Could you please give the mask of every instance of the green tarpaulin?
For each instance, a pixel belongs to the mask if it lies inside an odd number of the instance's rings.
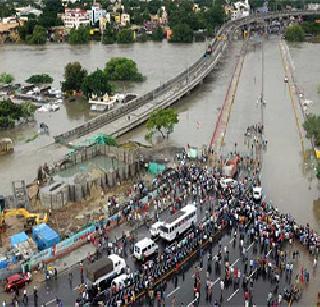
[[[190,148],[188,152],[188,157],[194,159],[198,158],[198,149],[196,148]]]
[[[150,162],[148,168],[148,170],[150,173],[155,175],[160,173],[164,171],[166,169],[165,165],[156,163],[157,162]]]

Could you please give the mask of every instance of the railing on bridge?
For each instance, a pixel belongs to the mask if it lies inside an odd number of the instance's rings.
[[[126,123],[126,127],[120,127],[113,135],[118,136],[122,133],[124,133],[145,121],[150,113],[157,108],[165,108],[177,101],[184,95],[189,92],[205,78],[217,63],[225,49],[226,41],[213,39],[210,44],[213,50],[212,56],[203,56],[181,73],[158,87],[142,96],[135,99],[129,103],[99,116],[79,126],[59,135],[54,136],[55,142],[60,143],[66,143],[72,139],[80,137],[92,132],[97,129],[118,119],[122,116],[129,113],[150,102],[161,97],[165,93],[178,86],[178,93],[169,97],[164,97],[162,101],[149,110],[147,114],[141,114],[135,121]],[[228,38],[233,29],[261,20],[266,20],[276,18],[292,16],[320,15],[320,11],[282,11],[280,12],[272,12],[264,14],[256,14],[237,20],[229,21],[218,30],[217,36],[224,36]],[[192,72],[203,71],[197,75]],[[189,80],[189,76],[193,76],[193,80]]]

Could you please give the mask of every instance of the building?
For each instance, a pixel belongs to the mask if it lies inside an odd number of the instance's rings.
[[[93,111],[98,112],[102,112],[107,111],[113,109],[114,106],[117,100],[116,101],[116,97],[108,96],[108,94],[104,94],[103,97],[97,97],[96,95],[92,95],[92,98],[89,99],[90,110]]]
[[[307,8],[307,10],[311,10],[315,11],[316,10],[320,10],[320,3],[308,3]]]
[[[18,27],[21,24],[17,23],[12,23],[0,23],[0,43],[11,42],[15,42],[19,40]]]
[[[77,29],[81,26],[88,26],[90,25],[90,21],[87,10],[82,10],[79,8],[65,8],[65,13],[62,17],[63,22],[66,29],[73,29],[73,28]]]
[[[25,16],[34,15],[38,17],[43,13],[42,11],[30,6],[26,6],[28,7],[19,7],[15,8],[17,17],[18,16]]]
[[[128,14],[121,14],[121,18],[120,23],[123,27],[124,26],[128,24],[130,24],[130,15]]]
[[[100,5],[98,4],[94,5],[93,5],[91,10],[88,10],[88,14],[90,21],[91,24],[93,25],[97,23],[98,23],[100,18],[106,16],[107,12],[106,10],[102,9]]]
[[[54,26],[48,29],[49,40],[55,42],[63,42],[65,41],[65,37],[66,33],[65,28],[64,26]]]
[[[107,13],[106,16],[103,16],[99,18],[99,29],[102,34],[105,31],[108,24],[111,24],[111,14],[109,13]]]
[[[231,11],[231,20],[235,20],[241,18],[249,16],[250,12],[250,6],[248,0],[243,0],[245,1],[240,1],[233,3]]]
[[[13,24],[18,23],[18,21],[16,17],[17,16],[7,16],[9,17],[4,17],[1,21],[2,24]]]

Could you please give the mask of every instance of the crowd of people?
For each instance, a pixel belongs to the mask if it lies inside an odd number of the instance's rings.
[[[196,166],[188,161],[183,156],[180,165],[173,169],[168,170],[154,179],[152,186],[152,190],[157,192],[148,197],[148,203],[141,204],[141,198],[145,196],[145,188],[142,182],[134,186],[138,196],[130,201],[126,208],[127,217],[131,217],[136,208],[142,209],[146,206],[152,206],[155,210],[154,219],[160,218],[160,212],[164,210],[173,214],[186,204],[192,202],[196,204],[199,210],[203,210],[204,219],[199,219],[198,224],[194,224],[182,238],[165,247],[156,257],[148,260],[137,270],[127,272],[128,277],[122,285],[116,285],[89,287],[82,276],[83,285],[81,295],[76,302],[78,306],[89,301],[96,305],[100,300],[108,306],[116,306],[127,305],[143,298],[152,301],[156,300],[160,306],[166,300],[165,291],[166,279],[170,274],[177,283],[176,274],[184,274],[185,270],[196,260],[200,258],[198,266],[194,268],[194,288],[195,306],[199,301],[201,289],[200,280],[200,272],[203,266],[204,255],[207,254],[207,279],[205,288],[207,300],[218,306],[223,299],[225,289],[232,285],[243,288],[245,304],[254,304],[253,287],[255,280],[261,277],[271,281],[275,288],[268,295],[266,299],[268,306],[278,306],[282,299],[291,300],[298,299],[301,292],[301,285],[309,281],[309,272],[303,267],[297,272],[294,266],[299,256],[298,242],[305,247],[314,258],[313,265],[316,270],[320,244],[320,236],[311,229],[309,225],[304,226],[298,225],[290,215],[281,213],[262,199],[257,201],[253,200],[253,187],[260,184],[258,179],[248,177],[240,162],[240,175],[237,182],[233,182],[225,188],[221,186],[220,177],[221,170],[201,165]],[[230,247],[222,245],[219,239],[225,231],[233,233],[232,248],[239,248],[243,267],[242,273],[238,264],[230,264]],[[219,300],[214,299],[212,273],[214,269],[221,276]],[[285,272],[285,276],[288,283],[288,288],[284,293],[279,290],[281,272]],[[133,240],[118,252],[123,253],[127,248],[132,249]],[[248,253],[249,247],[253,249],[253,256]],[[218,250],[216,256],[212,255],[216,246]],[[111,252],[117,252],[115,248]],[[287,245],[292,248],[286,249]]]

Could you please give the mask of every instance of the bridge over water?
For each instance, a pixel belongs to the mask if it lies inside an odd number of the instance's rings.
[[[265,31],[272,20],[280,19],[285,20],[291,18],[289,17],[320,15],[320,11],[283,11],[281,12],[272,12],[265,14],[254,15],[234,21],[230,21],[221,27],[217,34],[220,39],[213,39],[210,44],[213,51],[211,55],[202,55],[200,59],[191,65],[185,70],[175,77],[148,93],[135,99],[129,103],[118,108],[105,113],[75,128],[54,137],[56,143],[64,144],[93,132],[102,132],[117,137],[124,134],[139,125],[146,121],[151,113],[156,110],[166,108],[173,104],[189,93],[205,79],[218,63],[231,41],[232,35],[236,29],[250,29],[262,24]]]

